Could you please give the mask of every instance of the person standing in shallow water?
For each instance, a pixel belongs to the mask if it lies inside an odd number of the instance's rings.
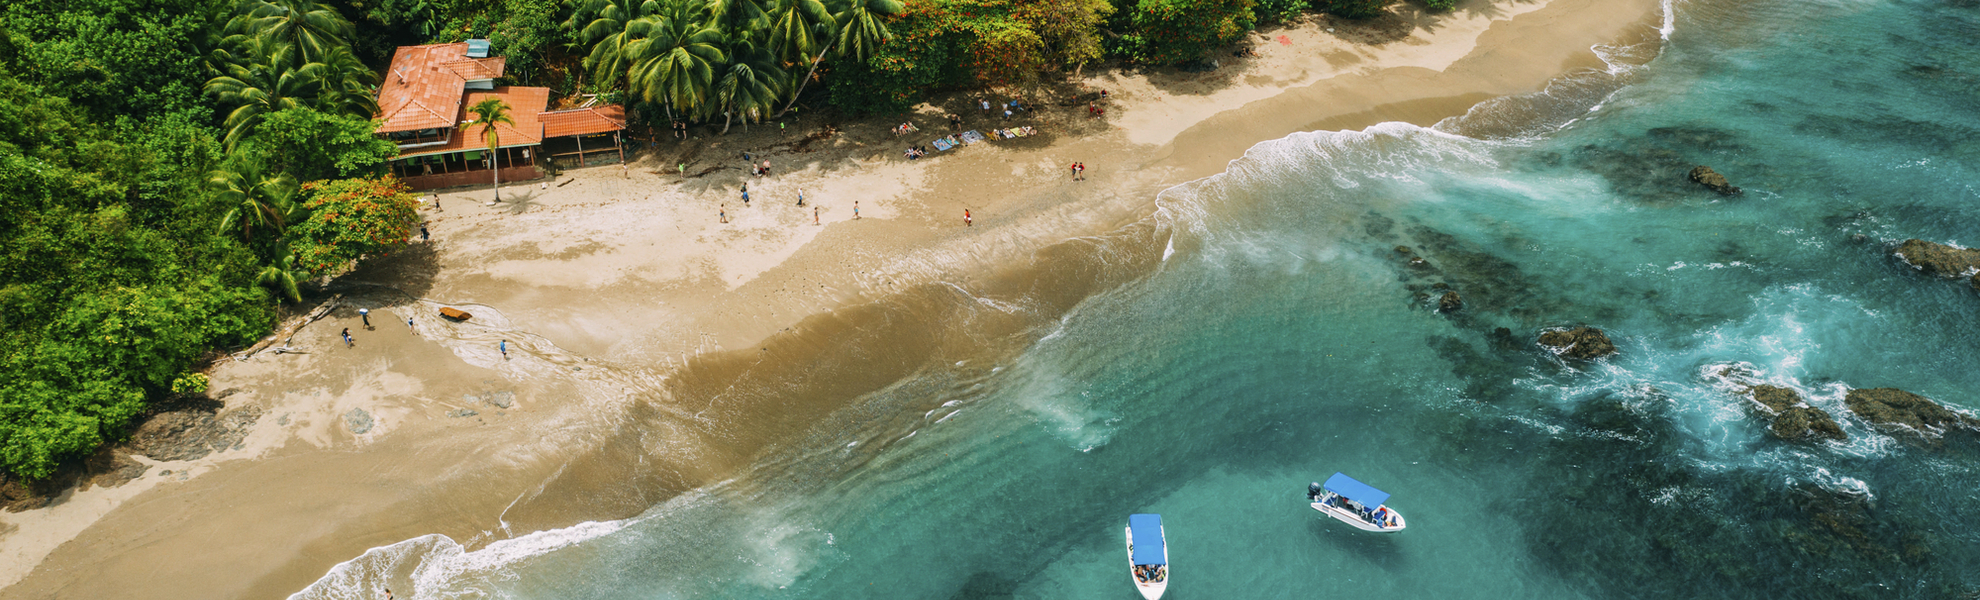
[[[966,226],[973,227],[973,219],[969,209],[965,209],[964,215]]]

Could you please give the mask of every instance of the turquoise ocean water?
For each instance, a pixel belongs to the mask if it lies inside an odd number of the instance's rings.
[[[1311,132],[1261,144],[1221,175],[1164,192],[1154,219],[1162,262],[1028,333],[1022,351],[947,361],[851,404],[766,458],[747,478],[679,497],[632,519],[532,534],[468,552],[436,535],[377,549],[335,569],[299,598],[366,597],[388,584],[403,598],[1134,598],[1121,535],[1128,513],[1164,514],[1174,575],[1166,598],[1960,598],[1980,590],[1980,440],[1955,435],[1932,447],[1880,435],[1841,406],[1847,388],[1899,387],[1963,409],[1980,409],[1980,295],[1965,284],[1913,274],[1887,252],[1905,238],[1980,245],[1980,3],[1968,0],[1678,2],[1657,48],[1605,48],[1618,67],[1563,80],[1550,93],[1498,101],[1432,129],[1389,123],[1361,132]],[[1848,442],[1809,445],[1774,440],[1715,373],[1730,364],[1795,390],[1842,422]],[[1355,532],[1305,507],[1304,486],[1341,470],[1389,492],[1411,527],[1396,536]],[[1532,345],[1542,328],[1580,324],[1606,329],[1622,353],[1594,363],[1563,363]],[[1692,164],[1712,165],[1747,192],[1727,200],[1683,180]],[[1438,283],[1462,293],[1469,305],[1451,316],[1434,311]],[[984,310],[1026,311],[1024,298],[1001,298]],[[1407,266],[1399,244],[1429,263]]]

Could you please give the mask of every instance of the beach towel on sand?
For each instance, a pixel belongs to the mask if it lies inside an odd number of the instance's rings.
[[[939,151],[946,151],[951,149],[953,145],[945,139],[935,139],[932,143],[935,148]]]
[[[979,132],[975,130],[972,130],[961,133],[959,137],[963,143],[972,144],[979,142],[984,141],[985,137]]]

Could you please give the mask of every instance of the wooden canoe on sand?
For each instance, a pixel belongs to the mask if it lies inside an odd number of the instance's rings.
[[[450,307],[444,307],[439,310],[441,316],[453,321],[465,321],[472,318],[472,314]]]

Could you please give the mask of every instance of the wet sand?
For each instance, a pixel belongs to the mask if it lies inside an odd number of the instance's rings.
[[[490,206],[488,187],[444,193],[441,212],[426,211],[435,241],[371,263],[336,286],[350,304],[297,334],[298,355],[265,353],[218,366],[213,379],[230,408],[250,403],[267,411],[241,448],[158,466],[121,487],[80,490],[53,507],[0,516],[0,598],[283,597],[370,548],[437,532],[473,548],[533,531],[630,516],[684,490],[736,478],[768,448],[858,398],[930,363],[1022,345],[1024,331],[1121,282],[1093,278],[1080,265],[1103,261],[1156,264],[1162,244],[1145,224],[1160,189],[1218,172],[1256,143],[1314,129],[1356,129],[1387,120],[1429,125],[1494,97],[1538,91],[1564,72],[1601,67],[1590,46],[1653,39],[1657,3],[1646,0],[1553,0],[1464,6],[1444,17],[1405,13],[1406,37],[1313,22],[1254,33],[1257,58],[1222,57],[1214,72],[1089,73],[1085,86],[1110,91],[1108,121],[1085,119],[1083,106],[1047,106],[1040,137],[979,143],[920,162],[903,160],[900,146],[933,138],[947,127],[933,107],[915,118],[921,134],[894,141],[882,120],[855,123],[807,153],[770,152],[775,176],[749,178],[738,152],[800,138],[820,125],[800,118],[786,135],[761,126],[751,133],[659,145],[657,156],[631,166],[572,170],[552,183],[503,186],[504,202]],[[952,100],[974,130],[1002,125],[964,107],[972,96]],[[439,306],[457,306],[477,316],[459,325],[438,318]],[[1001,308],[999,298],[1023,290],[1035,304]],[[1071,182],[1066,164],[1088,163],[1087,181]],[[370,416],[370,430],[353,434],[354,409]],[[374,329],[360,326],[357,306],[371,307]],[[345,349],[337,333],[348,326],[358,345]],[[744,208],[736,191],[747,180],[753,202]]]

